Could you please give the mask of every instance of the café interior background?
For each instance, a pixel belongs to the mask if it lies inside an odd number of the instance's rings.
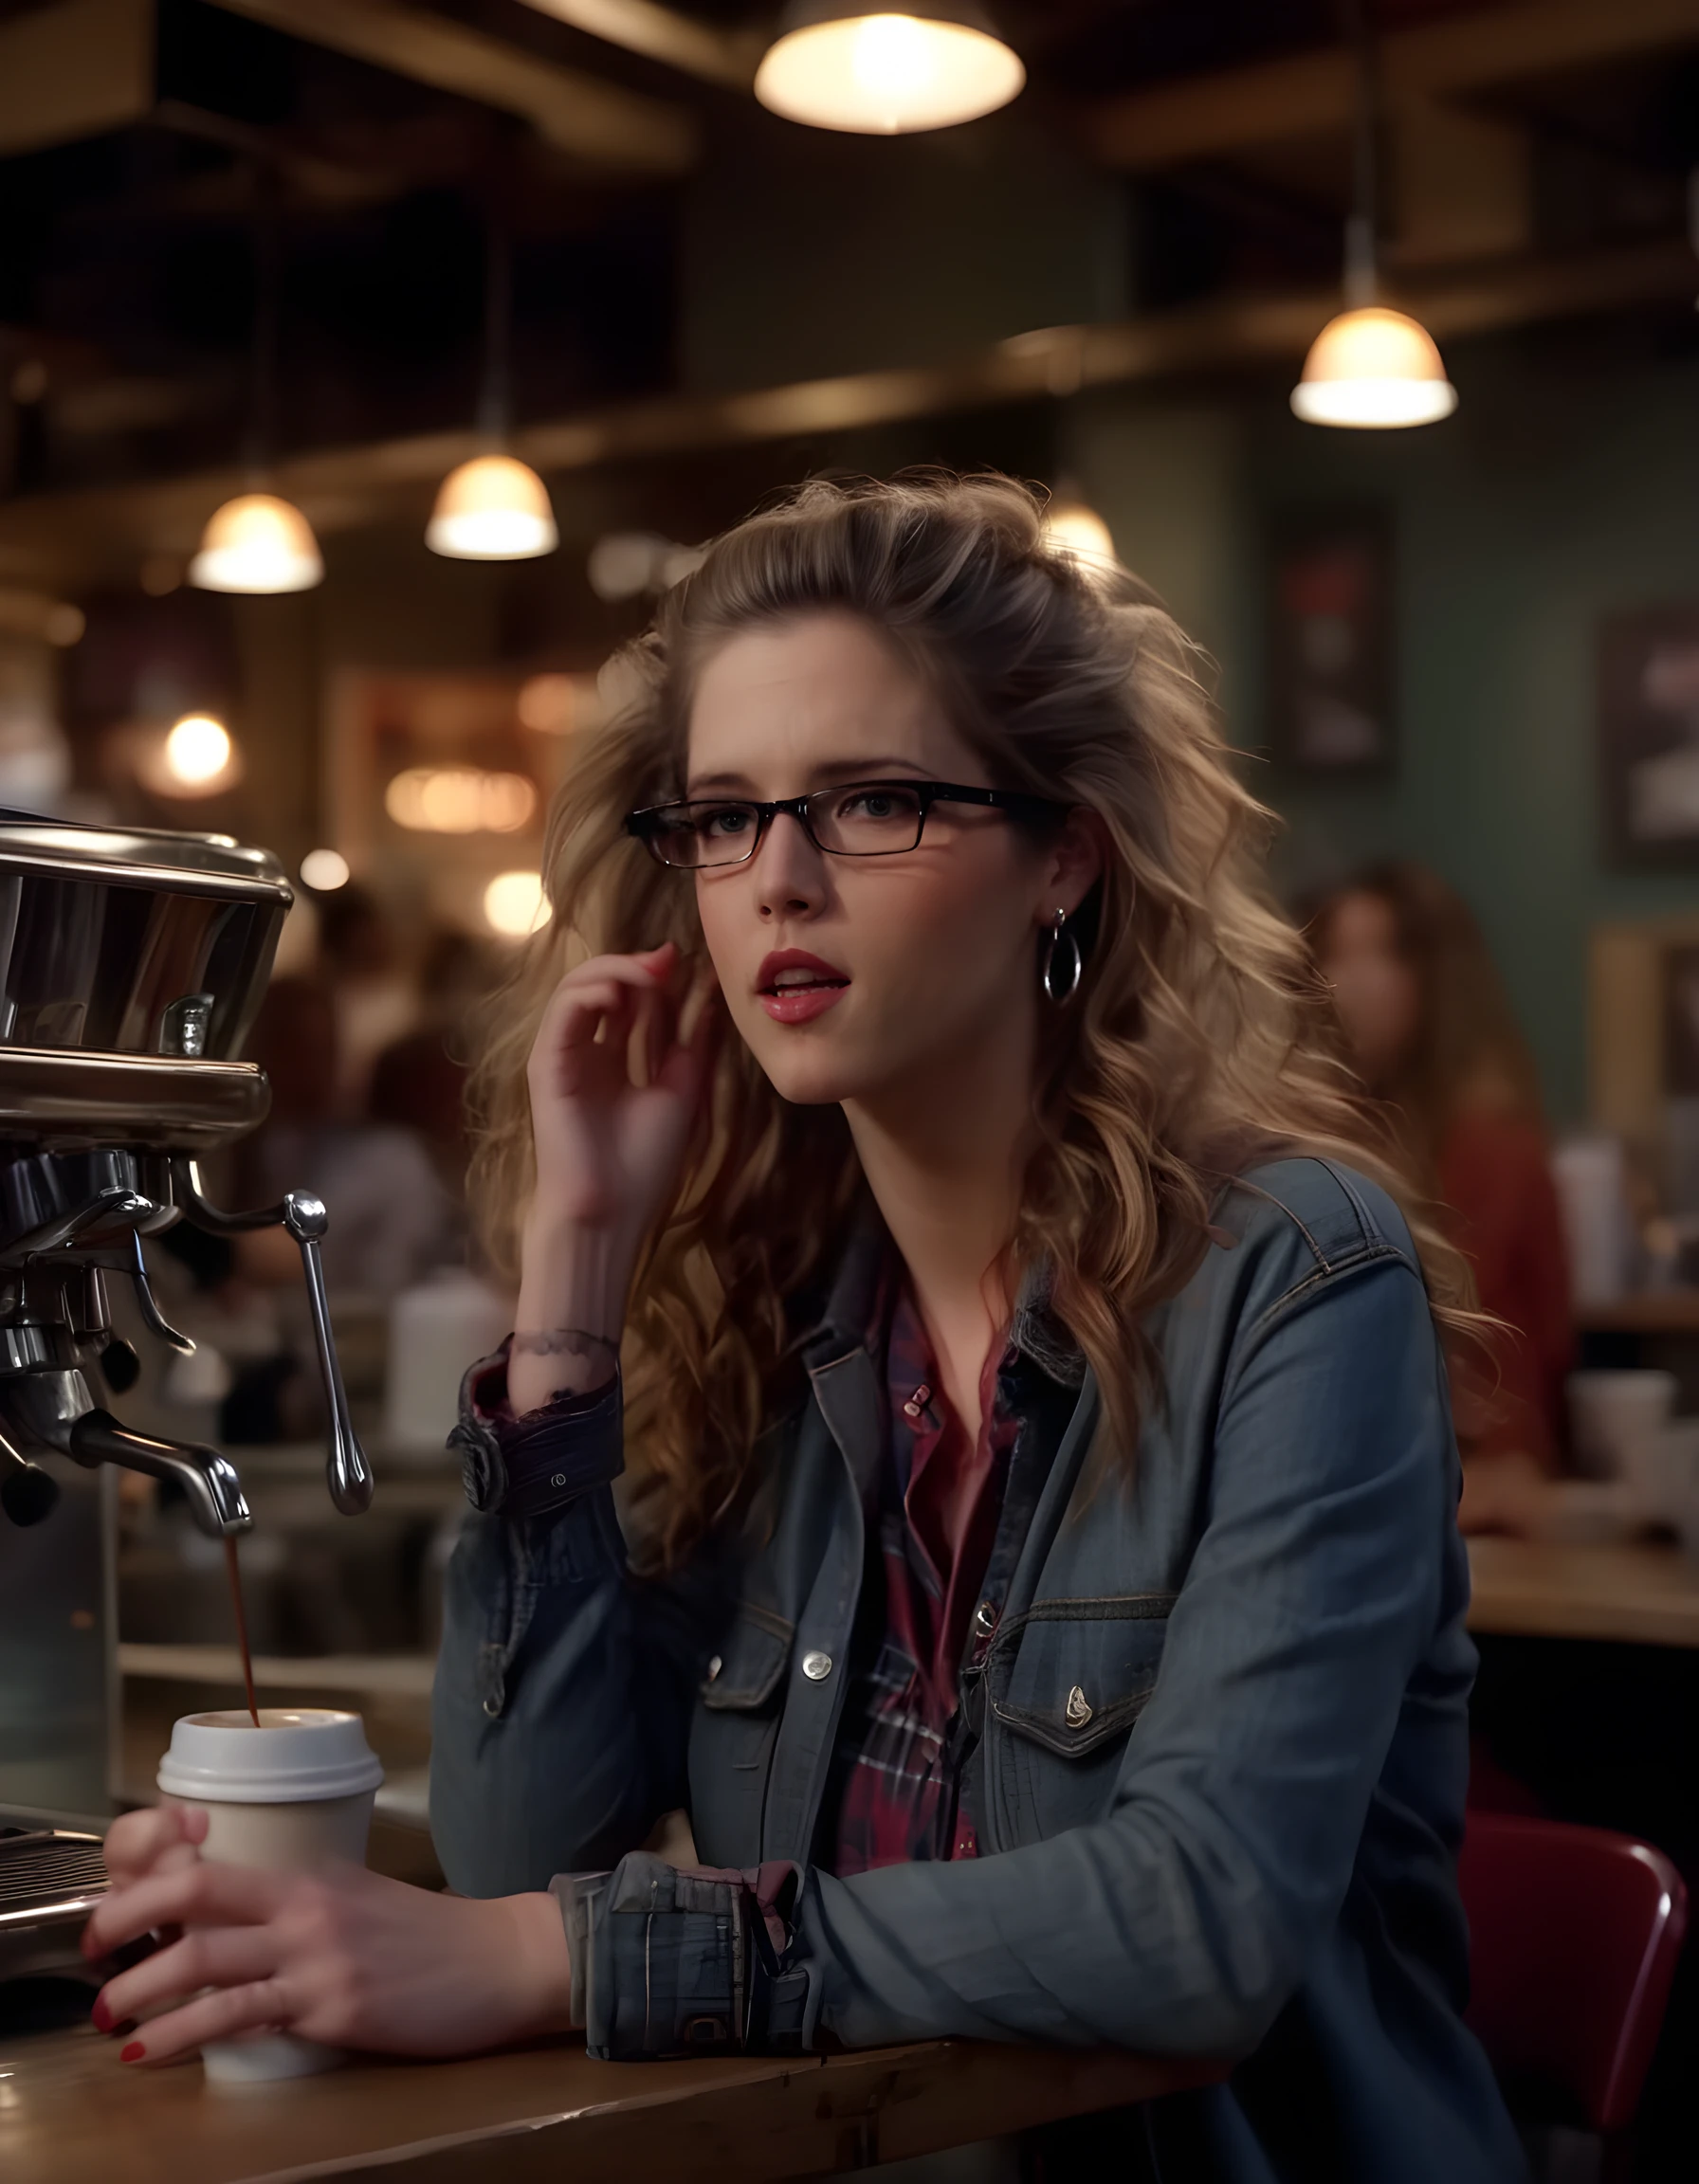
[[[1380,112],[1373,205],[1384,292],[1438,340],[1457,410],[1416,430],[1331,430],[1295,418],[1288,399],[1310,339],[1339,307],[1346,217],[1364,207],[1358,76],[1326,0],[1035,0],[1004,11],[1030,81],[1012,106],[953,129],[896,137],[811,130],[766,112],[748,88],[768,17],[733,0],[659,10],[567,1],[0,0],[0,804],[236,834],[309,882],[281,960],[304,1013],[278,1028],[279,1053],[311,1054],[316,992],[341,1030],[344,1070],[310,1127],[389,1132],[375,1221],[427,1171],[454,1197],[452,1127],[360,1110],[367,1065],[410,1037],[429,1077],[531,914],[544,808],[597,703],[595,673],[695,545],[801,475],[998,465],[1088,508],[1215,659],[1227,729],[1284,826],[1275,872],[1293,901],[1389,853],[1431,865],[1472,905],[1506,978],[1558,1130],[1618,1129],[1664,1212],[1694,1211],[1664,1128],[1691,1086],[1663,1069],[1672,953],[1699,932],[1699,819],[1637,826],[1635,768],[1680,761],[1699,724],[1699,271],[1690,228],[1699,133],[1699,3],[1380,0],[1369,17]],[[259,1651],[424,1659],[457,1489],[435,1419],[396,1421],[389,1293],[344,1285],[335,1300],[352,1391],[384,1483],[369,1524],[344,1528],[288,1465],[314,1421],[253,1370],[302,1338],[281,1289],[256,1331],[240,1282],[181,1265],[161,1273],[212,1362],[143,1391],[159,1414],[231,1436],[231,1387],[255,1397],[238,1453],[259,1521],[247,1550]],[[222,1583],[192,1530],[140,1501],[128,1508],[119,1627],[137,1690],[155,1646],[228,1642]],[[558,546],[509,562],[446,558],[424,536],[443,478],[500,437],[546,482]],[[189,581],[208,519],[255,484],[288,499],[313,528],[323,581],[269,597],[225,594]],[[440,1280],[420,1309],[413,1356],[502,1319]],[[400,1254],[405,1289],[464,1252],[451,1212]]]

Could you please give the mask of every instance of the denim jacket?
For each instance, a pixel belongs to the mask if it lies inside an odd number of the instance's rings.
[[[449,1884],[470,1895],[539,1889],[577,1869],[601,1874],[561,1885],[593,2049],[618,2057],[737,2046],[864,2046],[941,2035],[1230,2059],[1226,2084],[1153,2104],[1152,2142],[1189,2176],[1470,2183],[1522,2175],[1520,2155],[1485,2057],[1464,2025],[1468,1940],[1454,1879],[1467,1774],[1467,1563],[1453,1522],[1459,1478],[1444,1368],[1409,1233],[1385,1194],[1343,1166],[1297,1158],[1255,1169],[1222,1196],[1209,1251],[1188,1284],[1146,1321],[1160,1371],[1134,1452],[1098,1447],[1099,1393],[1035,1311],[1016,1316],[1023,1425],[982,1608],[996,1637],[962,1697],[963,1785],[981,1855],[836,1877],[811,1864],[864,1563],[862,1484],[880,1447],[877,1376],[865,1346],[868,1270],[852,1250],[806,1356],[812,1399],[760,1450],[765,1485],[748,1523],[661,1583],[630,1578],[610,1483],[621,1465],[616,1401],[559,1423],[520,1493],[487,1428],[462,1417],[476,1513],[451,1562],[434,1706],[431,1823]],[[637,1850],[661,1814],[684,1806],[708,1871],[684,1875]]]

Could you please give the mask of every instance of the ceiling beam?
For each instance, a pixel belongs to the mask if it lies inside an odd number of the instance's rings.
[[[393,0],[214,0],[214,4],[295,36],[448,92],[521,116],[557,148],[596,166],[653,175],[678,174],[693,164],[699,137],[695,118],[687,110],[559,65],[438,14]]]
[[[655,0],[524,0],[524,4],[584,32],[698,78],[741,91],[749,92],[767,40],[758,34],[719,29],[655,4]]]
[[[1511,0],[1508,5],[1386,33],[1379,42],[1382,97],[1389,111],[1460,97],[1549,71],[1584,66],[1699,42],[1699,0]],[[1334,46],[1248,66],[1181,79],[1093,102],[1083,109],[1085,139],[1092,154],[1105,164],[1141,172],[1237,153],[1278,141],[1340,131],[1350,124],[1355,95],[1354,64],[1346,47]]]
[[[720,395],[666,394],[515,431],[512,451],[545,473],[564,474],[606,464],[820,435],[1017,401],[1069,396],[1087,388],[1294,363],[1339,303],[1335,289],[1299,295],[1213,300],[1119,324],[1058,327],[1006,339],[950,364],[885,370]],[[132,582],[144,555],[161,553],[187,559],[210,511],[244,483],[234,469],[174,480],[30,496],[0,504],[0,577],[65,591],[100,582]],[[1671,242],[1462,271],[1399,287],[1398,295],[1441,339],[1692,296],[1697,274],[1686,243]],[[274,466],[272,484],[301,505],[321,535],[415,517],[421,524],[434,488],[448,468],[486,446],[473,432],[448,432],[293,457]]]
[[[154,0],[62,0],[0,24],[0,155],[11,155],[103,133],[129,124],[147,113],[154,101]]]

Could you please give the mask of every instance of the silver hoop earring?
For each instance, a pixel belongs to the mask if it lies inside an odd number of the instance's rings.
[[[1069,926],[1066,912],[1059,908],[1055,913],[1048,938],[1041,968],[1041,985],[1048,999],[1057,1007],[1066,1006],[1077,992],[1083,974],[1083,956],[1077,937]]]

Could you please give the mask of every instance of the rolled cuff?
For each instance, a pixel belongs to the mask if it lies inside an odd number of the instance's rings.
[[[610,1874],[558,1876],[550,1885],[561,1907],[573,1965],[573,2009],[593,2057],[630,2060],[739,2052],[801,2052],[808,2030],[811,1980],[806,1967],[795,1961],[791,1918],[802,1874],[795,1865],[774,1861],[753,1869],[676,1868],[647,1853],[632,1853]]]
[[[618,1477],[623,1467],[623,1400],[618,1370],[603,1387],[581,1393],[561,1393],[536,1410],[515,1417],[505,1389],[511,1337],[499,1351],[473,1363],[462,1379],[458,1420],[446,1444],[460,1453],[466,1497],[476,1510],[516,1517],[539,1517],[563,1507],[583,1494]]]

